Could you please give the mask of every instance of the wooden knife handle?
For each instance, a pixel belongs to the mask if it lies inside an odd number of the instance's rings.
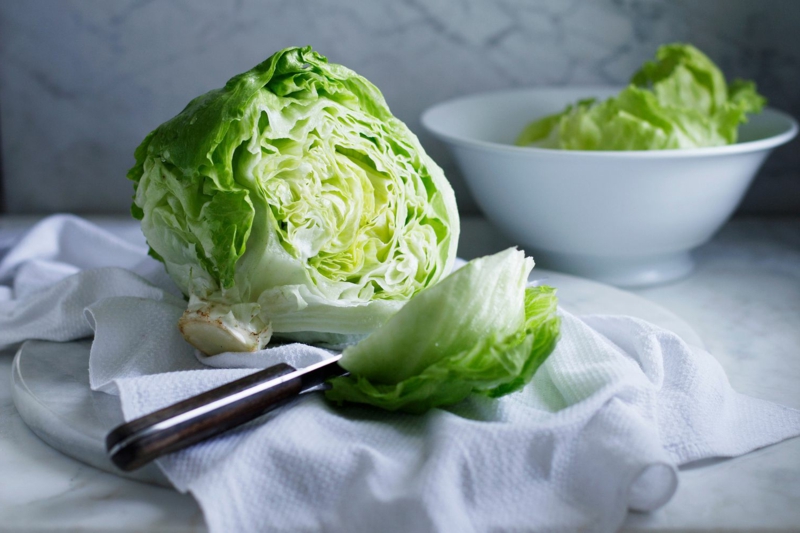
[[[245,423],[267,412],[300,393],[303,386],[301,377],[291,377],[281,381],[281,377],[296,371],[294,367],[281,363],[164,408],[119,426],[110,432],[106,439],[106,448],[113,463],[122,470],[129,471],[134,470],[163,455],[174,452]]]

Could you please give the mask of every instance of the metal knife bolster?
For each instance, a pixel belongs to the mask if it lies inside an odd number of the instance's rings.
[[[111,461],[123,470],[134,470],[158,457],[184,448],[245,423],[269,411],[302,393],[323,383],[328,379],[348,373],[338,363],[340,355],[298,370],[284,363],[273,366],[164,408],[119,426],[110,432],[106,439],[106,448]]]
[[[308,391],[324,383],[332,378],[346,375],[350,373],[337,363],[342,357],[342,355],[335,356],[304,368],[295,371],[301,382],[301,393]]]

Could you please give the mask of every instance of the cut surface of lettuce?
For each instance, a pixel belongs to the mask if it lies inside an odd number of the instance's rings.
[[[689,44],[671,44],[659,47],[655,60],[646,62],[633,77],[630,84],[616,96],[603,101],[588,99],[569,106],[561,112],[534,121],[523,130],[516,141],[516,145],[569,150],[651,150],[693,148],[726,145],[736,142],[739,124],[747,121],[747,114],[760,112],[767,101],[756,92],[755,83],[737,80],[728,86],[721,71],[705,54]]]
[[[382,327],[357,344],[344,350],[340,364],[352,374],[331,380],[332,387],[327,393],[328,399],[339,404],[346,402],[365,403],[386,409],[418,413],[434,407],[457,403],[474,392],[496,397],[516,391],[529,382],[536,370],[552,351],[558,338],[560,321],[556,314],[557,299],[553,288],[545,286],[526,288],[526,281],[534,262],[520,251],[511,249],[472,261],[436,285],[419,294]]]
[[[391,113],[379,90],[365,78],[306,47],[281,50],[251,70],[230,79],[225,86],[192,100],[182,112],[149,134],[135,152],[136,164],[127,175],[136,185],[132,212],[140,221],[153,256],[164,262],[171,277],[192,302],[180,324],[194,345],[208,354],[218,351],[213,346],[251,350],[260,349],[272,334],[304,341],[336,342],[366,335],[382,324],[409,299],[450,272],[454,261],[460,225],[453,192],[441,169],[427,156],[415,135]]]

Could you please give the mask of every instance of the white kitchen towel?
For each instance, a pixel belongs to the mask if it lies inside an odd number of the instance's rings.
[[[332,407],[316,392],[225,435],[160,460],[159,465],[178,490],[191,492],[200,504],[211,531],[530,531],[612,531],[620,526],[628,509],[650,511],[664,505],[676,490],[678,465],[707,457],[734,456],[800,434],[800,412],[733,392],[721,367],[710,354],[686,344],[676,335],[635,318],[616,316],[574,316],[562,311],[562,337],[555,351],[524,390],[497,400],[476,396],[448,409],[435,409],[422,416],[395,414],[360,406]],[[249,368],[284,360],[299,367],[329,356],[327,351],[295,343],[248,356],[227,354],[211,360],[219,369],[202,364],[178,333],[175,322],[185,304],[154,262],[130,245],[77,218],[60,216],[43,221],[0,262],[0,279],[8,285],[0,293],[0,346],[12,346],[29,338],[68,340],[95,334],[89,369],[93,388],[118,394],[127,420],[254,371]]]

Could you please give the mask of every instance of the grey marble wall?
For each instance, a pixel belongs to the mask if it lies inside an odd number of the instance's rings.
[[[127,209],[132,188],[124,178],[135,147],[147,132],[176,113],[194,96],[216,87],[285,46],[310,44],[334,61],[346,64],[379,85],[396,115],[408,122],[452,181],[463,213],[477,212],[475,205],[443,147],[423,132],[417,119],[424,108],[445,99],[474,92],[529,85],[620,84],[664,41],[692,41],[715,59],[729,76],[755,78],[773,105],[800,117],[800,0],[527,0],[15,0],[0,2],[0,129],[6,212],[37,213],[65,210],[80,212],[121,212]],[[756,181],[742,208],[752,212],[800,212],[800,144],[795,142],[775,155]]]

